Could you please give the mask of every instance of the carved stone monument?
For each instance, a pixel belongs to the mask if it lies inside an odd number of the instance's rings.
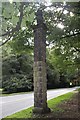
[[[34,28],[34,106],[33,113],[45,113],[50,112],[50,110],[47,105],[47,85],[46,70],[46,34],[47,28],[43,21],[42,11],[40,10],[38,10],[36,14],[37,21],[37,25]]]

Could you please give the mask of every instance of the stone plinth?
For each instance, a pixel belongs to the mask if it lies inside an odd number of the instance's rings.
[[[39,62],[34,62],[34,108],[33,112],[36,113],[46,113],[50,111],[50,110],[47,106],[47,86],[46,71],[46,63],[43,61],[37,61]]]

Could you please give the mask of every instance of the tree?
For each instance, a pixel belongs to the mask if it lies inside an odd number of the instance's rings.
[[[47,61],[47,88],[49,89],[58,88],[60,85],[60,74],[54,65],[48,60]]]
[[[44,15],[44,19],[46,22],[48,28],[47,35],[47,39],[49,43],[51,40],[51,43],[63,38],[67,38],[76,36],[80,34],[79,27],[79,9],[80,11],[79,5],[80,3],[78,2],[74,3],[70,3],[70,2],[65,5],[64,4],[59,2],[60,3],[54,3],[54,2],[49,6],[45,6],[44,4],[40,4],[39,6],[41,10],[42,8]],[[2,33],[3,38],[4,36],[8,37],[9,39],[9,41],[11,37],[12,40],[13,38],[18,37],[18,35],[19,31],[20,33],[19,35],[22,33],[24,34],[23,39],[27,38],[26,39],[25,42],[22,42],[27,46],[30,42],[30,38],[34,37],[33,36],[32,31],[32,25],[35,25],[36,23],[36,18],[35,14],[34,14],[37,8],[38,4],[38,3],[25,3],[17,3],[17,2],[12,4],[8,3],[3,3],[3,7],[2,11],[3,17],[2,16],[3,25],[3,29]],[[58,27],[62,26],[65,29],[61,29]],[[6,41],[5,39],[6,43],[8,39],[6,37]],[[9,37],[7,36],[10,36],[10,38]],[[10,10],[11,8],[11,12]],[[26,17],[27,15],[27,19]],[[21,37],[19,36],[19,38]],[[7,7],[8,6],[10,7]],[[14,34],[16,35],[13,35]],[[5,42],[4,43],[5,45]]]
[[[39,5],[40,9],[44,10],[43,11],[44,17],[45,22],[46,22],[48,30],[47,31],[47,45],[52,46],[53,46],[53,50],[55,48],[57,52],[57,49],[61,50],[62,54],[65,51],[64,59],[66,55],[66,59],[73,57],[75,53],[75,64],[77,60],[78,61],[79,57],[80,47],[79,49],[80,44],[79,40],[80,34],[79,19],[80,21],[79,12],[80,8],[79,7],[79,2],[74,3],[70,2],[65,4],[65,5],[61,3],[55,3],[53,2],[50,6],[46,6],[43,4]],[[29,51],[32,53],[31,49],[33,50],[34,45],[33,42],[34,37],[33,36],[33,32],[32,25],[35,25],[36,23],[36,18],[35,14],[34,14],[37,8],[37,2],[35,5],[31,3],[12,3],[14,4],[7,3],[3,3],[3,11],[2,9],[3,15],[3,33],[3,39],[6,38],[6,40],[10,40],[10,43],[9,43],[15,52],[16,54],[16,50],[19,53],[27,51]],[[19,28],[21,29],[17,28],[17,24],[21,27]],[[15,11],[13,16],[13,10],[14,12],[16,7],[16,13]],[[10,36],[13,40],[11,40],[9,39]],[[11,7],[6,7],[9,5]],[[13,34],[15,34],[15,38],[14,36]],[[5,42],[3,41],[4,43],[2,44],[5,44]],[[79,64],[79,62],[78,65],[76,64],[77,67]],[[12,11],[8,10],[11,9]],[[21,23],[22,24],[19,24],[17,23]],[[61,26],[62,28],[62,29],[60,28]],[[27,20],[26,18],[27,15]],[[17,13],[17,17],[16,15]],[[6,34],[5,32],[6,30]],[[22,19],[22,22],[21,21]],[[17,21],[19,22],[16,22]]]
[[[37,25],[38,25],[43,22],[43,18],[39,17],[40,16],[41,13],[37,12],[37,18],[35,15],[36,9],[39,9],[43,11],[44,16],[44,20],[46,23],[48,29],[47,32],[47,41],[48,45],[52,45],[52,43],[55,47],[55,51],[60,52],[59,54],[64,55],[65,57],[65,53],[67,53],[66,58],[69,61],[67,62],[71,61],[72,63],[80,58],[78,56],[80,49],[79,50],[79,45],[75,44],[71,41],[73,38],[75,42],[76,37],[78,38],[80,34],[80,30],[79,25],[80,25],[79,20],[80,19],[78,10],[79,11],[80,10],[79,5],[80,3],[68,3],[64,4],[60,3],[53,3],[49,6],[47,6],[43,4],[40,4],[38,7],[38,3],[35,4],[22,2],[22,3],[19,4],[15,3],[11,4],[7,3],[4,3],[3,10],[3,20],[4,24],[3,31],[2,37],[6,36],[6,39],[4,39],[2,44],[0,45],[3,45],[9,41],[10,39],[10,41],[13,45],[14,46],[16,42],[11,42],[16,40],[19,47],[15,46],[16,50],[18,50],[19,51],[22,46],[25,49],[30,46],[32,46],[32,44],[29,44],[33,42],[33,36],[32,31],[33,33],[33,27],[36,23],[36,18],[38,23]],[[8,5],[12,8],[12,11],[11,11],[8,9],[9,7],[6,8],[7,4]],[[59,62],[61,61],[61,56],[59,55],[58,57],[60,61]],[[71,40],[69,41],[65,38],[71,38]],[[65,63],[65,59],[63,57],[63,63]],[[15,9],[16,7],[16,12],[12,12],[14,11],[14,7]],[[40,51],[41,56],[44,53]],[[73,55],[74,53],[74,58],[73,56],[71,60],[71,55]],[[70,52],[66,52],[69,48]],[[23,24],[24,22],[26,26],[24,27],[23,28],[24,24]],[[43,46],[45,42],[42,41],[43,45],[42,43]],[[43,31],[44,33],[43,27],[41,27]],[[32,14],[31,17],[30,19],[30,14]],[[27,15],[27,19],[24,18],[26,18],[25,16]],[[8,12],[7,16],[6,13],[6,12]],[[15,17],[16,15],[17,12],[17,17]],[[17,21],[16,23],[15,25],[15,21]],[[5,25],[5,22],[6,23],[8,24]],[[80,40],[78,39],[76,40],[78,40],[77,42]],[[14,13],[14,15],[11,14]],[[8,20],[7,21],[7,22],[4,21]],[[39,34],[42,35],[42,34],[43,33]],[[27,39],[24,38],[28,37],[27,38]],[[60,43],[64,42],[63,43],[63,44]],[[39,47],[38,51],[40,49]],[[59,28],[61,27],[62,29]],[[67,47],[68,44],[68,49]],[[75,61],[74,59],[75,56]],[[47,106],[46,102],[45,103]],[[39,19],[38,21],[38,17]],[[13,23],[12,21],[13,19]],[[5,26],[5,30],[4,28]],[[75,55],[76,53],[77,55]],[[75,63],[77,63],[76,61]],[[45,24],[44,25],[45,27]],[[36,60],[36,57],[35,58]]]

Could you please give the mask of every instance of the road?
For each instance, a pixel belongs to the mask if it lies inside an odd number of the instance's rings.
[[[19,111],[30,107],[33,106],[34,102],[34,97],[33,92],[31,93],[16,95],[9,96],[1,97],[0,98],[0,119],[12,114]],[[48,100],[52,98],[54,98],[61,95],[72,91],[76,89],[76,87],[74,88],[65,88],[52,90],[48,90],[47,93],[47,98]]]

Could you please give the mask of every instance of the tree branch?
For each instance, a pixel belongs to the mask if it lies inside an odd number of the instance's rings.
[[[69,35],[64,36],[59,39],[61,39],[71,37],[78,35],[80,35],[80,32],[79,32]]]
[[[8,42],[11,38],[10,36],[6,41],[1,43],[0,46],[2,46]]]
[[[21,24],[23,16],[23,8],[25,3],[23,2],[22,1],[20,6],[19,13],[20,11],[19,21],[17,23],[16,27],[12,28],[12,30],[8,31],[5,33],[0,36],[4,36],[9,35],[7,36],[13,35],[15,31],[19,31],[21,27]]]
[[[75,47],[74,47],[76,51],[80,52],[80,49]]]
[[[11,41],[11,37],[14,37],[15,39],[16,35],[16,34],[13,35],[8,37],[10,38],[6,39],[6,41],[2,42],[4,41],[1,42],[0,47],[7,43],[10,39]]]
[[[66,35],[58,38],[55,40],[59,39],[63,39],[66,38],[73,37],[77,35],[80,35],[80,32],[76,33],[70,35]],[[54,43],[54,41],[51,42]]]
[[[20,11],[19,21],[17,23],[16,27],[12,28],[12,30],[8,31],[0,36],[8,36],[9,37],[6,41],[1,43],[0,46],[1,46],[8,42],[11,38],[12,37],[17,35],[13,34],[17,31],[19,31],[21,27],[21,24],[23,16],[23,8],[25,3],[23,2],[22,1],[20,6],[19,13]]]

